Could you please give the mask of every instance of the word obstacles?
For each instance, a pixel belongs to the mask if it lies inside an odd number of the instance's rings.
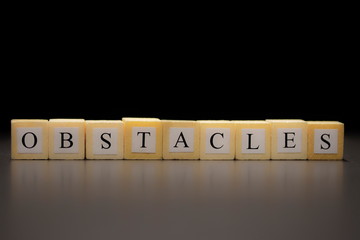
[[[307,121],[296,119],[287,120],[279,119],[237,121],[227,120],[161,120],[157,118],[133,118],[127,117],[120,120],[51,119],[12,119],[11,124],[11,159],[151,159],[226,160],[342,160],[344,148],[344,124],[337,121]]]

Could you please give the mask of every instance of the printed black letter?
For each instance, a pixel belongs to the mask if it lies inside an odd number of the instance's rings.
[[[22,138],[22,142],[23,146],[29,149],[30,149],[35,147],[37,143],[37,138],[35,134],[31,132],[28,132],[24,134]],[[29,134],[33,135],[34,139],[34,142],[32,146],[28,146],[26,145],[25,138],[27,134]]]
[[[110,139],[111,137],[111,133],[105,133],[101,134],[101,140],[105,142],[106,144],[107,142],[107,146],[105,147],[102,143],[101,145],[101,149],[109,149],[111,146],[111,142],[103,137],[105,136],[103,135],[108,135]]]
[[[288,142],[294,142],[294,140],[295,132],[284,132],[285,136],[285,144],[284,148],[295,148],[296,144],[295,144],[291,146],[288,145]],[[289,139],[291,138],[288,138],[288,135],[291,134],[293,135],[293,138]]]
[[[321,140],[327,144],[327,147],[323,147],[323,145],[319,146],[322,148],[320,149],[327,150],[330,148],[330,142],[324,139],[324,135],[325,136],[329,137],[327,138],[330,139],[330,134],[324,134],[322,135],[321,136]]]
[[[222,137],[223,138],[224,138],[224,134],[222,133],[215,133],[211,136],[210,141],[210,143],[213,148],[218,149],[222,148],[224,145],[222,145],[218,147],[215,146],[213,140],[215,135],[221,135]]]
[[[177,148],[177,145],[179,142],[184,143],[184,147],[186,148],[190,148],[189,147],[186,142],[184,136],[182,132],[181,132],[179,136],[175,145],[174,144],[174,148]],[[181,137],[181,141],[180,139]]]
[[[73,142],[71,141],[72,137],[72,134],[68,132],[60,132],[61,136],[61,147],[59,148],[71,148],[73,146]],[[66,147],[64,143],[65,143],[66,140],[69,143]],[[68,135],[68,138],[65,139],[65,134]]]
[[[146,148],[145,143],[145,134],[149,134],[147,135],[151,136],[151,133],[149,132],[139,132],[138,131],[137,136],[141,133],[142,135],[142,143],[141,148]]]
[[[248,144],[248,148],[246,149],[259,149],[259,145],[256,147],[252,148],[251,145],[251,137],[253,134],[248,133],[247,135],[249,136],[248,141],[249,139]]]

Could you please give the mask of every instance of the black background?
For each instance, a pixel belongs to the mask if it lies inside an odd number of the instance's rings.
[[[157,117],[163,119],[208,119],[253,120],[272,118],[298,118],[306,120],[336,120],[344,122],[347,130],[358,129],[354,115],[358,107],[356,92],[355,64],[352,59],[354,52],[349,43],[350,36],[344,33],[341,37],[333,35],[328,28],[319,32],[314,30],[298,32],[299,29],[274,29],[270,30],[262,29],[261,33],[248,29],[246,34],[239,34],[231,28],[223,28],[183,31],[163,31],[145,27],[135,34],[134,29],[123,32],[107,28],[96,27],[92,29],[37,29],[26,25],[6,37],[2,82],[0,129],[9,130],[11,118],[45,118],[121,119],[123,117]]]
[[[279,4],[273,3],[236,6],[206,3],[196,4],[145,4],[136,2],[134,7],[84,4],[26,4],[16,2],[14,8],[5,7],[1,35],[0,132],[0,213],[0,234],[3,238],[50,239],[90,239],[117,236],[163,239],[176,238],[213,239],[249,236],[254,239],[283,239],[294,238],[359,239],[359,192],[358,135],[346,135],[345,162],[276,161],[250,162],[152,161],[148,162],[118,161],[68,161],[32,162],[10,161],[10,120],[17,118],[46,118],[120,119],[127,116],[138,117],[157,117],[163,119],[220,119],[237,120],[277,118],[300,118],[306,120],[336,120],[345,122],[345,134],[358,130],[358,41],[355,8],[347,5],[342,9],[340,4]]]

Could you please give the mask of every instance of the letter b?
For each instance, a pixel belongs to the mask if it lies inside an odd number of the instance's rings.
[[[67,132],[60,132],[61,138],[61,144],[60,148],[71,148],[73,146],[72,135],[71,133]]]
[[[77,127],[64,127],[62,128],[54,128],[54,153],[78,153],[79,151],[79,128]]]

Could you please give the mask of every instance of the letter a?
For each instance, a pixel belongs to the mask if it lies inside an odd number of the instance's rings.
[[[179,147],[177,146],[179,142],[184,144],[184,148],[189,148],[189,147],[184,137],[183,132],[181,132],[174,146],[174,148],[175,148]]]

